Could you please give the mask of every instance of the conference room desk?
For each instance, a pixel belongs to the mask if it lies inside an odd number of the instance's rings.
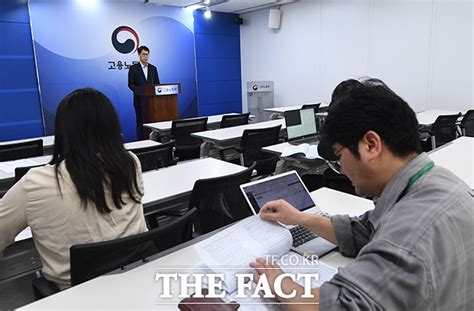
[[[280,125],[282,130],[286,128],[285,120],[281,119],[277,119],[279,120],[274,120],[255,123],[245,125],[237,126],[226,128],[200,132],[192,133],[191,136],[203,139],[205,141],[216,145],[220,147],[235,146],[239,143],[244,131],[248,129],[257,129],[274,127]]]
[[[448,169],[464,181],[470,188],[474,190],[474,137],[470,137],[462,136],[451,142],[431,151],[429,154],[430,158],[436,163],[434,164]]]
[[[143,173],[144,195],[142,199],[145,215],[151,214],[164,208],[182,204],[188,200],[196,181],[200,179],[219,177],[240,172],[246,169],[245,167],[212,158],[204,158],[180,163],[174,166],[146,172]],[[24,232],[22,232],[17,236],[16,240],[20,240],[31,237],[31,232],[28,227]],[[49,155],[46,164],[50,158]]]
[[[277,107],[265,108],[264,111],[280,114],[284,114],[285,111],[301,109],[303,105],[309,105],[318,104],[316,103],[304,103],[306,104],[289,106]],[[321,103],[319,107],[321,108],[325,108],[329,106],[329,104],[327,103]]]
[[[459,111],[443,110],[425,110],[427,111],[420,112],[416,114],[417,119],[419,124],[421,125],[428,126],[432,125],[439,116],[444,115],[453,115],[461,113]]]
[[[284,142],[282,143],[281,143],[265,147],[262,148],[262,150],[276,155],[280,156],[282,153],[286,148],[291,146],[288,142]]]
[[[174,268],[173,272],[191,273],[188,269],[196,266],[201,261],[193,246],[197,242],[210,236],[216,232],[212,232],[206,236],[193,240],[157,255],[154,260],[130,270],[117,274],[104,275],[56,294],[22,307],[21,310],[80,309],[92,309],[96,310],[107,309],[120,309],[135,310],[140,309],[177,310],[177,302],[160,300],[159,295],[162,290],[162,283],[154,280],[159,268]],[[332,214],[348,214],[353,216],[360,215],[374,207],[372,201],[326,188],[322,188],[310,193],[322,211]],[[337,252],[333,252],[319,259],[323,262],[339,267],[344,266],[352,260],[342,256]],[[269,305],[248,305],[242,304],[240,310],[268,309]],[[172,293],[176,293],[178,288],[171,286]]]
[[[143,140],[139,141],[136,141],[125,143],[124,146],[126,150],[131,150],[140,148],[144,148],[149,147],[161,145],[161,143],[151,140]]]
[[[0,194],[8,189],[14,184],[15,172],[15,168],[20,167],[33,166],[38,165],[42,165],[46,164],[51,161],[52,157],[51,155],[43,155],[45,156],[34,157],[9,161],[0,162]]]
[[[52,136],[47,136],[17,140],[10,141],[0,142],[0,146],[15,143],[25,142],[40,139],[44,140],[43,141],[43,149],[44,155],[49,155],[53,153],[54,145],[54,135],[50,135]],[[129,150],[131,149],[147,147],[157,145],[160,143],[150,140],[141,140],[143,141],[138,141],[126,143],[124,144],[125,148]]]
[[[160,121],[162,122],[147,123],[143,124],[143,126],[149,128],[154,131],[158,130],[163,131],[166,133],[169,133],[171,129],[172,125],[172,121]],[[223,116],[226,115],[236,115],[239,113],[228,113],[224,114],[208,116],[208,120],[207,124],[209,129],[214,129],[219,127]],[[254,118],[255,116],[250,114],[249,118],[250,120]],[[196,119],[194,118],[189,118],[187,119],[181,119],[183,120]],[[195,117],[198,118],[203,118],[201,117]]]
[[[23,167],[48,164],[53,156],[49,155],[45,155],[43,156],[27,158],[9,161],[0,162],[0,193],[6,190],[13,185],[14,181],[15,172],[15,168],[19,167]],[[129,150],[160,145],[161,143],[150,140],[144,140],[142,141],[138,141],[126,143],[124,145],[125,149]],[[54,147],[54,141],[53,144]]]
[[[41,137],[31,138],[16,140],[0,142],[0,145],[4,145],[16,143],[26,142],[39,139],[43,140],[43,151],[45,155],[51,154],[53,153],[54,143],[54,135],[50,135],[52,136],[45,136]]]
[[[174,204],[180,204],[187,201],[197,180],[218,177],[232,174],[240,172],[246,169],[246,167],[223,161],[213,158],[204,158],[183,162],[173,166],[143,173],[143,178],[145,193],[142,199],[145,215],[147,215]]]

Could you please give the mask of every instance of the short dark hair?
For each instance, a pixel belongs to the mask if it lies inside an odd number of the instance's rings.
[[[343,81],[337,85],[332,94],[331,99],[330,106],[331,106],[336,103],[338,98],[342,95],[355,88],[362,86],[361,82],[357,80],[353,79],[349,79]]]
[[[142,54],[140,53],[144,50],[149,53],[150,50],[149,49],[147,46],[139,46],[137,50],[138,54]]]
[[[420,153],[421,149],[418,131],[418,122],[414,112],[407,103],[379,79],[366,79],[357,86],[338,93],[334,99],[337,104],[331,106],[322,131],[322,138],[331,145],[338,143],[348,148],[356,157],[360,156],[358,150],[358,142],[368,131],[372,130],[378,134],[393,154],[400,157],[404,157],[413,152]]]
[[[91,88],[86,88],[73,91],[62,100],[57,109],[55,123],[55,140],[53,157],[50,163],[55,166],[56,178],[59,190],[61,191],[59,166],[63,162],[74,184],[83,205],[87,209],[87,202],[93,202],[98,212],[105,214],[112,212],[112,207],[107,202],[105,187],[109,189],[114,207],[119,209],[130,199],[139,204],[142,194],[137,179],[138,166],[130,154],[124,148],[120,125],[116,112],[111,102],[103,93]]]

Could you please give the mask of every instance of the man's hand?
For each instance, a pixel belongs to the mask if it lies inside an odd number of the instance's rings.
[[[284,298],[276,295],[274,287],[276,278],[284,272],[278,267],[280,266],[267,263],[263,258],[259,258],[254,262],[250,263],[250,266],[258,272],[258,275],[255,275],[253,281],[257,283],[262,275],[265,275],[270,286],[272,292],[275,296],[277,301],[286,303],[286,310],[291,311],[303,311],[308,310],[315,311],[319,311],[319,288],[314,288],[311,290],[312,298],[302,298],[305,289],[302,286],[288,278],[283,278],[281,285],[281,289],[284,294],[288,295],[296,290],[296,294],[294,298]]]
[[[272,201],[268,202],[261,208],[260,213],[261,218],[265,220],[278,221],[286,225],[295,225],[300,224],[303,218],[304,218],[304,214],[298,210],[290,204],[284,200],[280,200]]]
[[[250,263],[250,266],[255,269],[258,273],[258,275],[254,275],[253,281],[257,284],[262,274],[265,275],[267,279],[271,289],[277,300],[281,302],[286,300],[276,294],[274,288],[275,279],[283,273],[283,272],[279,266],[266,262],[266,260],[262,258],[257,258],[255,262]],[[297,288],[301,286],[288,278],[284,278],[281,285],[281,288],[284,293],[290,293]]]

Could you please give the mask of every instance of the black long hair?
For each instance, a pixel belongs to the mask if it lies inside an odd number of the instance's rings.
[[[66,96],[60,103],[57,109],[55,121],[55,137],[54,152],[51,164],[55,165],[56,178],[59,189],[61,192],[59,166],[64,160],[67,169],[76,188],[84,208],[87,208],[87,201],[93,202],[100,213],[109,213],[113,210],[107,204],[105,193],[106,188],[110,191],[115,206],[118,210],[126,203],[121,195],[127,194],[131,200],[140,203],[141,193],[138,185],[136,172],[137,168],[134,160],[130,154],[125,150],[120,126],[116,112],[110,100],[103,93],[91,88],[77,89]]]

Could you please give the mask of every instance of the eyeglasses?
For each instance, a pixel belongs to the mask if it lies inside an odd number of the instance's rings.
[[[326,162],[331,169],[338,174],[342,174],[341,171],[342,171],[341,166],[340,160],[335,160],[337,161],[326,161]],[[339,150],[335,152],[336,157],[340,158],[340,153],[345,147],[346,146],[342,146]]]

